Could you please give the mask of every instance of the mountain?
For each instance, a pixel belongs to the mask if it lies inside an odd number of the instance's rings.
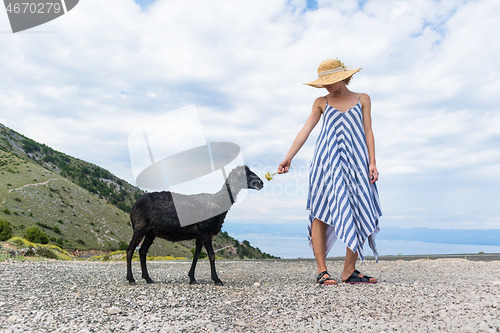
[[[40,227],[49,237],[50,243],[67,249],[91,250],[111,250],[122,249],[131,240],[132,230],[128,213],[136,199],[145,193],[138,188],[115,176],[108,171],[98,166],[64,154],[24,136],[0,124],[0,218],[9,221],[13,228],[13,235],[23,236],[26,229],[32,227]],[[214,238],[214,248],[218,249],[217,255],[224,258],[272,258],[258,249],[254,248],[246,241],[240,242],[232,238],[226,232],[222,232]],[[174,243],[163,240],[156,240],[148,254],[158,256],[191,257],[195,242],[189,241]]]
[[[424,228],[397,228],[393,227],[384,229],[379,233],[381,234],[380,238],[390,240],[424,241],[426,242],[450,244],[478,244],[485,245],[500,246],[500,229],[446,229]]]

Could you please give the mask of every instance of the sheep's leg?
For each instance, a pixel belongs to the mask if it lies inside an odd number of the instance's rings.
[[[130,285],[135,285],[136,283],[134,278],[133,277],[131,264],[133,253],[135,249],[139,244],[143,236],[138,234],[139,233],[134,232],[134,234],[130,243],[126,250],[127,266],[127,281],[128,279]]]
[[[212,279],[216,285],[223,285],[222,281],[221,281],[217,275],[215,267],[215,255],[212,244],[212,239],[210,238],[204,241],[205,248],[206,248],[210,263],[211,271],[211,275]]]
[[[142,278],[146,280],[147,283],[154,283],[154,282],[150,277],[148,273],[146,265],[146,261],[147,253],[155,238],[154,236],[150,235],[146,235],[143,243],[140,249],[139,248],[139,253],[141,265],[142,274]]]
[[[202,242],[201,239],[196,239],[196,247],[195,252],[193,258],[192,264],[189,272],[188,275],[190,279],[190,284],[197,284],[197,280],[196,282],[194,275],[195,275],[195,270],[197,262],[198,261],[202,246]]]

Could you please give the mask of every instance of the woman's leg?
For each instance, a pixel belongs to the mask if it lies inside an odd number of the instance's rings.
[[[355,270],[355,266],[358,256],[358,254],[353,252],[350,248],[346,246],[346,253],[344,267],[342,274],[342,280],[346,280],[354,271]]]
[[[356,269],[355,266],[358,256],[358,254],[353,252],[349,247],[346,247],[346,254],[344,268],[342,274],[342,278],[341,276],[342,281],[346,280],[354,271]],[[374,278],[371,278],[370,281],[374,282],[378,281]],[[363,274],[359,274],[360,278],[361,277],[365,276]]]
[[[326,224],[318,219],[314,219],[312,224],[311,231],[312,242],[313,248],[313,252],[316,259],[318,269],[318,273],[320,273],[327,270],[325,259],[326,255]]]

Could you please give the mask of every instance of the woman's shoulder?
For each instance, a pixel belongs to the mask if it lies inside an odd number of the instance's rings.
[[[313,104],[316,105],[322,105],[326,104],[326,96],[321,96],[316,98]]]
[[[365,93],[358,93],[359,99],[361,102],[362,106],[367,106],[371,105],[371,100],[369,95]]]
[[[326,106],[327,101],[325,96],[321,96],[316,98],[313,104],[313,108],[317,108],[318,109],[322,112]]]
[[[370,100],[370,96],[368,94],[364,93],[358,93],[359,97],[361,101],[365,101],[369,102]]]

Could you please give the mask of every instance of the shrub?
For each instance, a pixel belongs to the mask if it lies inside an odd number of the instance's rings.
[[[11,243],[19,247],[24,248],[34,248],[35,246],[35,244],[24,239],[16,236],[11,239],[10,240]]]
[[[147,260],[150,261],[159,261],[176,260],[185,260],[188,258],[182,257],[164,256],[159,256],[155,257],[147,257]],[[223,259],[221,258],[216,256],[217,259]],[[126,261],[126,257],[125,255],[125,259]]]
[[[207,253],[202,250],[200,252],[199,259],[203,259],[208,257]],[[196,250],[195,248],[191,248],[190,250],[191,254],[191,258],[194,258],[194,255]]]
[[[51,245],[37,245],[37,255],[49,258],[61,260],[71,260],[71,259],[68,253],[64,250],[57,246]]]
[[[25,239],[18,237],[12,237],[9,242],[19,248],[25,249],[24,256],[35,256],[61,260],[70,260],[70,257],[66,251],[57,246],[51,245],[35,244]]]
[[[0,241],[4,241],[10,239],[12,236],[12,228],[9,222],[3,219],[0,219]]]
[[[40,222],[36,222],[37,225],[43,228],[47,229],[51,229],[51,227],[46,224]]]
[[[57,254],[50,250],[50,248],[42,247],[41,247],[37,249],[37,255],[48,258],[52,259],[56,259],[58,258]]]
[[[43,244],[47,244],[49,241],[47,234],[38,228],[36,227],[32,227],[27,229],[24,235],[24,237],[29,241],[35,243]]]
[[[128,245],[126,242],[122,241],[121,240],[118,244],[118,250],[123,251],[127,249]]]

